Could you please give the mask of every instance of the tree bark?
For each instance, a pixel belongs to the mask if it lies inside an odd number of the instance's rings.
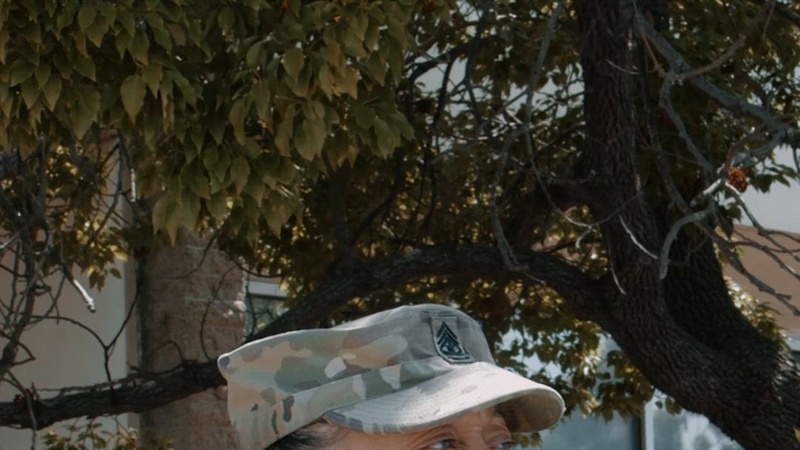
[[[168,371],[177,366],[185,370],[184,375],[210,377],[198,385],[218,385],[220,381],[213,373],[214,365],[200,366],[193,361],[212,361],[221,354],[242,344],[245,325],[244,312],[240,306],[244,305],[244,277],[241,269],[207,237],[185,233],[178,245],[150,253],[138,261],[142,265],[138,303],[140,317],[141,367],[151,374]],[[235,448],[237,440],[227,416],[227,404],[223,391],[199,390],[193,395],[179,399],[159,407],[146,410],[141,415],[141,430],[145,440],[156,442],[167,437],[172,439],[176,448]],[[172,380],[177,389],[189,393],[186,387]],[[195,381],[188,377],[187,385]]]
[[[800,423],[800,374],[789,353],[777,343],[761,335],[736,309],[728,292],[710,240],[702,241],[682,233],[670,256],[673,262],[665,280],[659,279],[658,256],[663,240],[660,224],[665,222],[666,213],[649,203],[636,175],[637,123],[630,62],[633,10],[630,2],[615,0],[583,0],[576,3],[581,33],[581,60],[585,87],[584,107],[587,133],[581,165],[590,192],[596,193],[589,206],[600,227],[609,259],[605,302],[596,320],[610,334],[654,386],[673,397],[687,409],[702,414],[747,449],[800,449],[794,430]]]

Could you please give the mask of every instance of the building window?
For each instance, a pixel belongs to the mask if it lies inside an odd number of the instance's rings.
[[[800,364],[800,334],[790,334],[787,338],[787,342],[789,346],[793,353],[795,360]]]
[[[286,292],[281,289],[279,283],[268,281],[256,281],[248,280],[246,284],[246,309],[245,332],[248,336],[254,334],[264,328],[286,310],[285,299],[286,301]]]
[[[686,411],[679,414],[671,414],[665,410],[657,407],[652,400],[645,408],[643,437],[645,450],[741,450],[740,446],[725,435],[704,416]]]
[[[599,417],[581,415],[581,411],[576,411],[561,421],[554,429],[541,432],[541,443],[537,446],[524,447],[520,446],[516,450],[644,450],[642,438],[642,422],[640,418],[636,417],[625,419],[615,414],[609,422]],[[612,339],[602,339],[600,346],[599,353],[605,358],[609,351],[620,349]],[[544,367],[536,356],[520,359],[534,371]],[[509,345],[516,339],[523,339],[511,332],[506,338],[504,344]],[[545,365],[549,372],[557,375],[559,371],[556,365]]]
[[[579,413],[574,413],[551,431],[542,432],[542,441],[540,446],[534,448],[544,450],[642,450],[641,443],[640,419],[635,418],[626,420],[618,416],[607,422],[601,418],[583,416]]]

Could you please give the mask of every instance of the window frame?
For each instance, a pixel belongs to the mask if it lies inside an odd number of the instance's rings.
[[[279,282],[266,280],[257,280],[247,279],[245,283],[245,334],[249,334],[257,332],[256,322],[261,316],[260,309],[255,308],[254,302],[262,302],[266,301],[281,302],[287,298],[287,292],[281,288]]]

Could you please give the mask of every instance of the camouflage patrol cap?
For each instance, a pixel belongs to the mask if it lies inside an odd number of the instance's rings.
[[[299,330],[251,342],[219,358],[219,369],[228,382],[228,410],[243,450],[261,450],[283,437],[321,418],[343,427],[368,433],[389,433],[415,431],[446,423],[466,413],[502,403],[504,414],[509,416],[513,432],[537,431],[553,426],[563,414],[564,404],[559,394],[551,388],[501,368],[495,364],[479,324],[463,312],[441,305],[427,304],[396,308],[328,329]]]

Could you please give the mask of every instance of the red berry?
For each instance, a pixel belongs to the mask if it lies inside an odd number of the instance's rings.
[[[728,183],[740,192],[744,192],[748,186],[747,175],[742,169],[733,167],[728,170],[728,175],[727,179]]]

